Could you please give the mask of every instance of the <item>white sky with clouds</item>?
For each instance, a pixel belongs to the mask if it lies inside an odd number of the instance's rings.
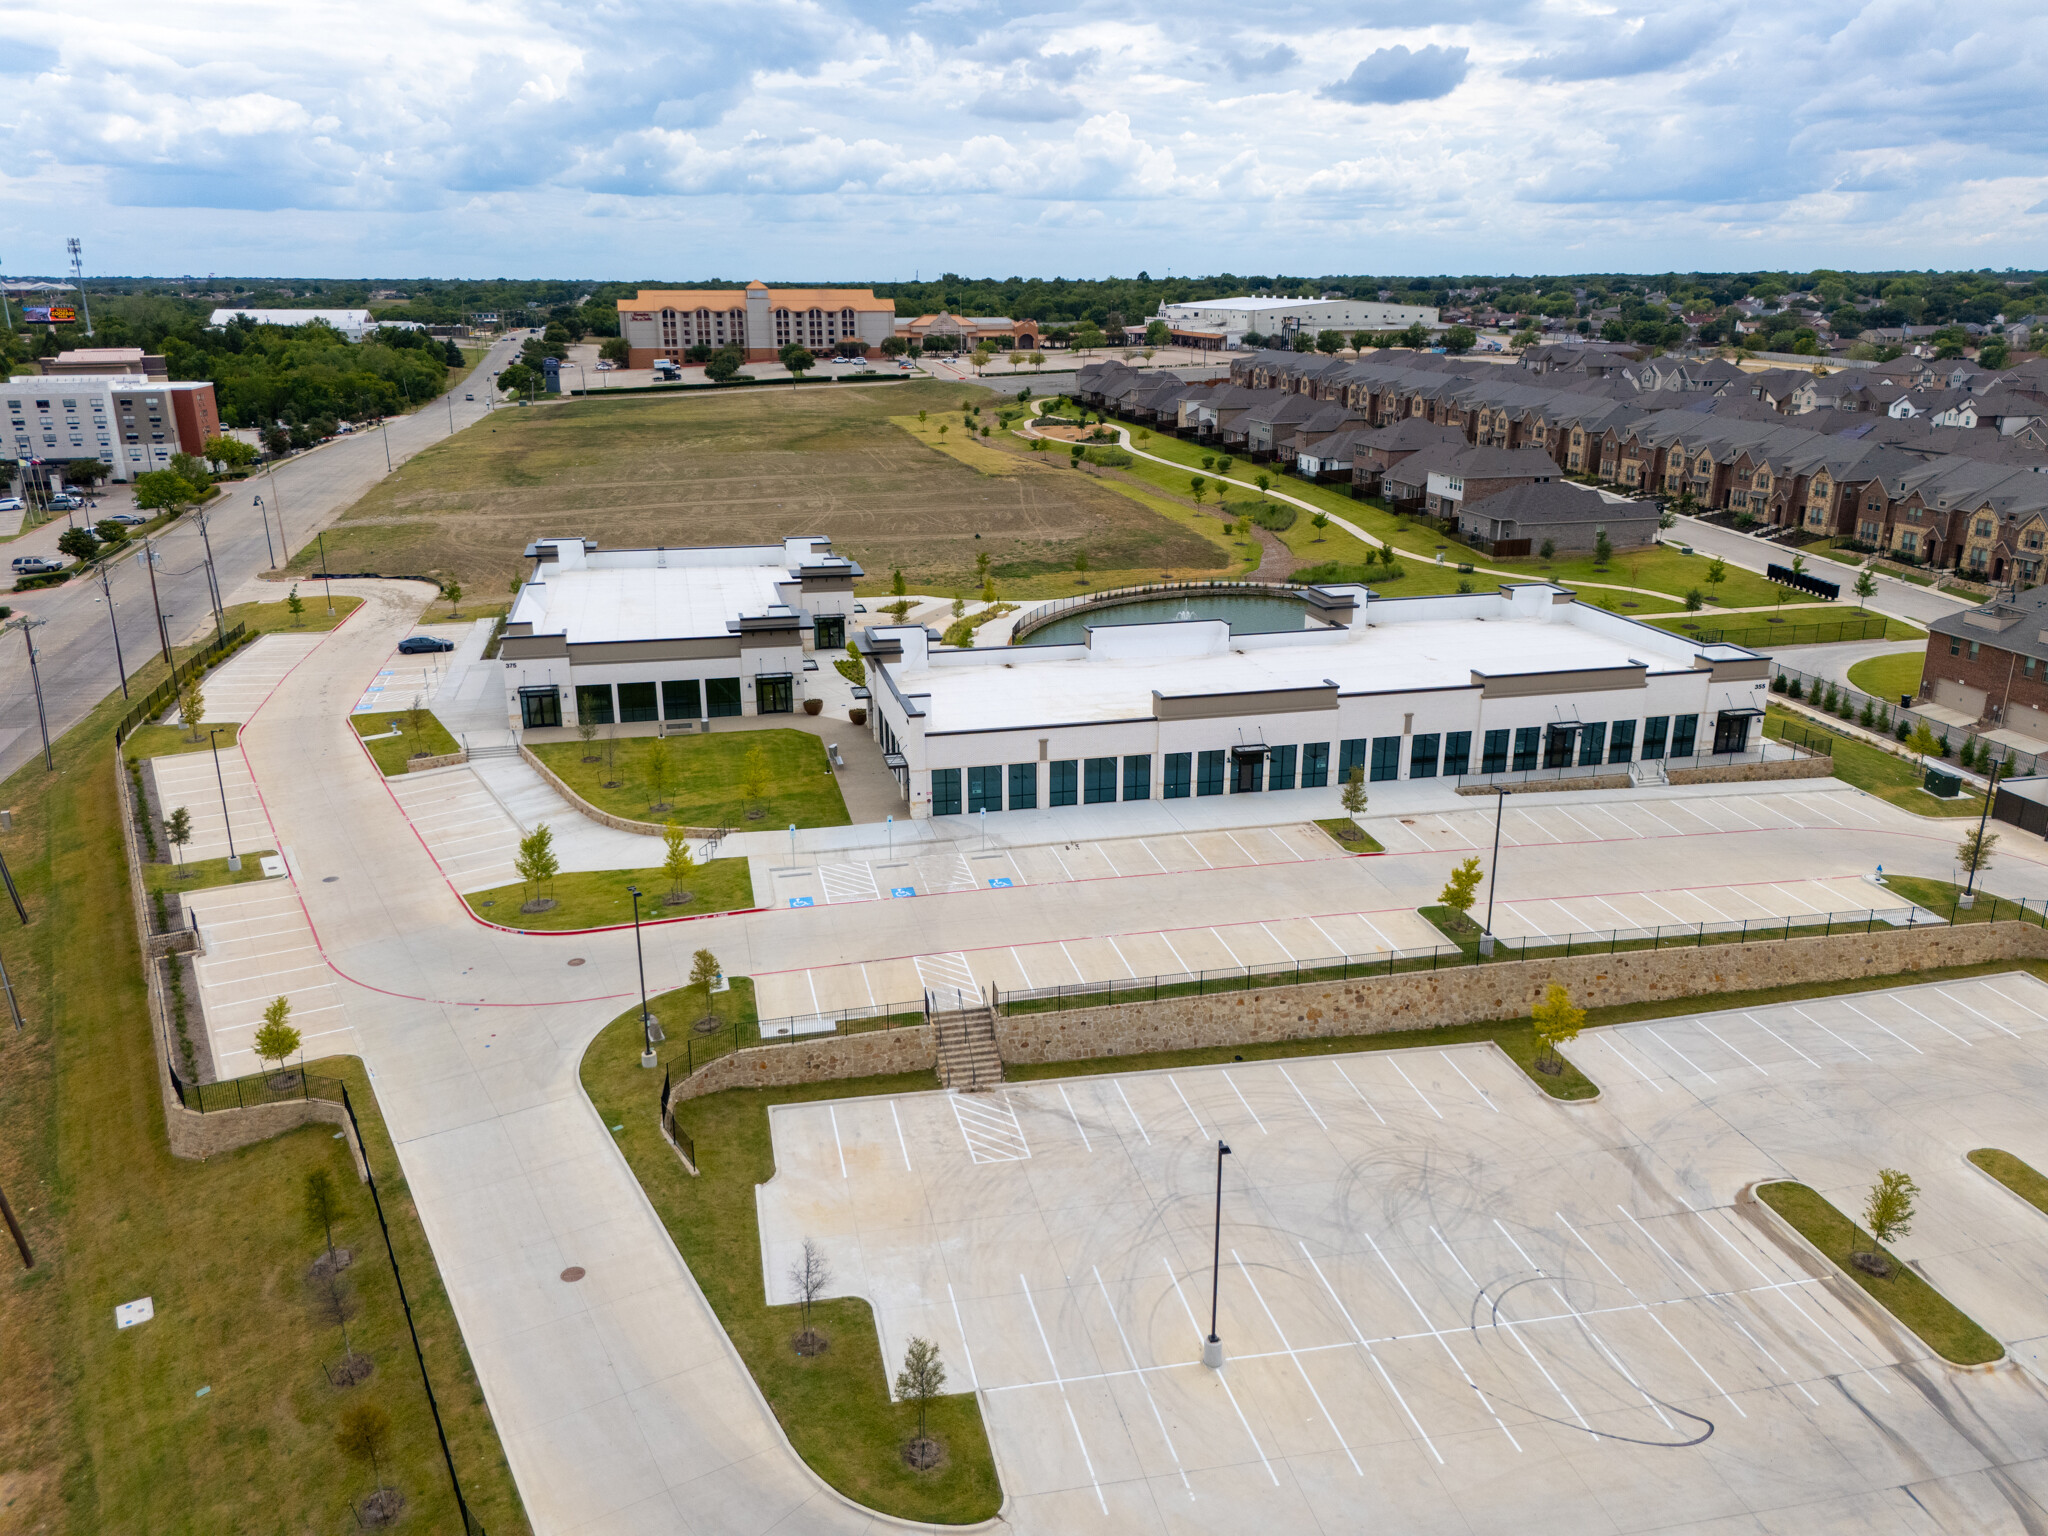
[[[1450,272],[2043,265],[2048,255],[2048,4],[1909,0],[1733,0],[1606,8],[1589,0],[1241,5],[847,0],[756,0],[750,4],[472,0],[106,3],[86,14],[42,3],[9,6],[10,43],[0,55],[0,262],[10,274],[57,269],[68,234],[84,239],[90,273],[807,278],[1205,273]]]

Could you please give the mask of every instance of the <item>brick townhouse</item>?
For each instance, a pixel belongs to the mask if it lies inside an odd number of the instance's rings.
[[[1988,727],[2002,727],[2038,741],[2048,751],[2048,588],[2038,588],[1934,621],[1930,627],[1920,697]]]

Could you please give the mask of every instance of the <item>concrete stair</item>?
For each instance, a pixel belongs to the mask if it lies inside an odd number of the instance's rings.
[[[519,755],[517,746],[512,745],[495,745],[491,746],[472,746],[469,750],[469,760],[474,761],[493,759],[517,759]]]
[[[1638,761],[1630,764],[1629,773],[1632,788],[1665,786],[1670,782],[1662,761]]]
[[[995,1041],[993,1008],[985,1002],[949,1010],[931,1010],[929,1016],[935,1031],[937,1054],[937,1072],[942,1086],[971,1092],[989,1089],[1002,1081],[1003,1069]]]

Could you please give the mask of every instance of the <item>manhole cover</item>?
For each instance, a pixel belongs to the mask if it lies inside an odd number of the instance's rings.
[[[572,967],[582,966],[586,963],[584,958],[579,957],[570,959],[567,964]]]
[[[563,1282],[572,1283],[579,1281],[585,1276],[585,1270],[579,1266],[572,1266],[561,1271],[560,1278]]]

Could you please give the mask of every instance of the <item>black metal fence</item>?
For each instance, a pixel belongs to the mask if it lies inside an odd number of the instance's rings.
[[[1939,756],[1949,761],[1944,765],[1968,778],[1972,770],[1954,766],[1963,750],[1974,757],[1986,749],[2001,761],[2001,777],[2031,776],[2042,772],[2042,758],[1996,741],[1985,743],[1977,731],[1934,719],[1899,703],[1897,699],[1883,700],[1846,685],[1773,661],[1774,693],[1781,678],[1788,687],[1795,681],[1800,685],[1800,698],[1807,706],[1898,741],[1901,725],[1909,734],[1922,723],[1941,746]]]
[[[346,1094],[339,1080],[308,1074],[300,1068],[254,1074],[243,1078],[207,1083],[185,1083],[173,1066],[170,1070],[171,1084],[180,1104],[186,1109],[201,1113],[250,1108],[269,1103],[315,1099],[341,1102]]]
[[[673,1083],[670,1069],[665,1068],[660,1098],[660,1123],[663,1133],[677,1147],[690,1169],[694,1171],[698,1168],[693,1137],[675,1120],[672,1104]]]
[[[699,1069],[695,1057],[703,1054],[706,1063],[747,1047],[795,1044],[838,1036],[917,1026],[927,1022],[923,1001],[904,1001],[762,1020],[745,1019],[736,1015],[711,1031],[688,1030],[683,1036],[686,1076]]]
[[[246,625],[238,624],[235,628],[207,642],[196,654],[177,664],[169,677],[132,705],[115,725],[116,747],[137,727],[152,720],[173,702],[186,681],[203,674],[256,637],[248,635]]]
[[[1751,648],[1758,646],[1815,644],[1886,638],[1889,624],[1883,615],[1869,614],[1861,617],[1814,623],[1772,623],[1768,621],[1740,626],[1724,625],[1702,625],[1692,628],[1682,624],[1672,631],[1700,643],[1725,643]]]
[[[996,990],[996,1008],[1005,1016],[1257,990],[1272,987],[1344,981],[1474,964],[1570,957],[1574,955],[1831,936],[1834,932],[1868,932],[1881,923],[1891,928],[1946,923],[1943,919],[1916,906],[1905,905],[1893,908],[1811,913],[1782,918],[1750,919],[1494,938],[1491,954],[1482,954],[1479,938],[1460,944],[1391,949],[1361,954],[1010,991]]]

